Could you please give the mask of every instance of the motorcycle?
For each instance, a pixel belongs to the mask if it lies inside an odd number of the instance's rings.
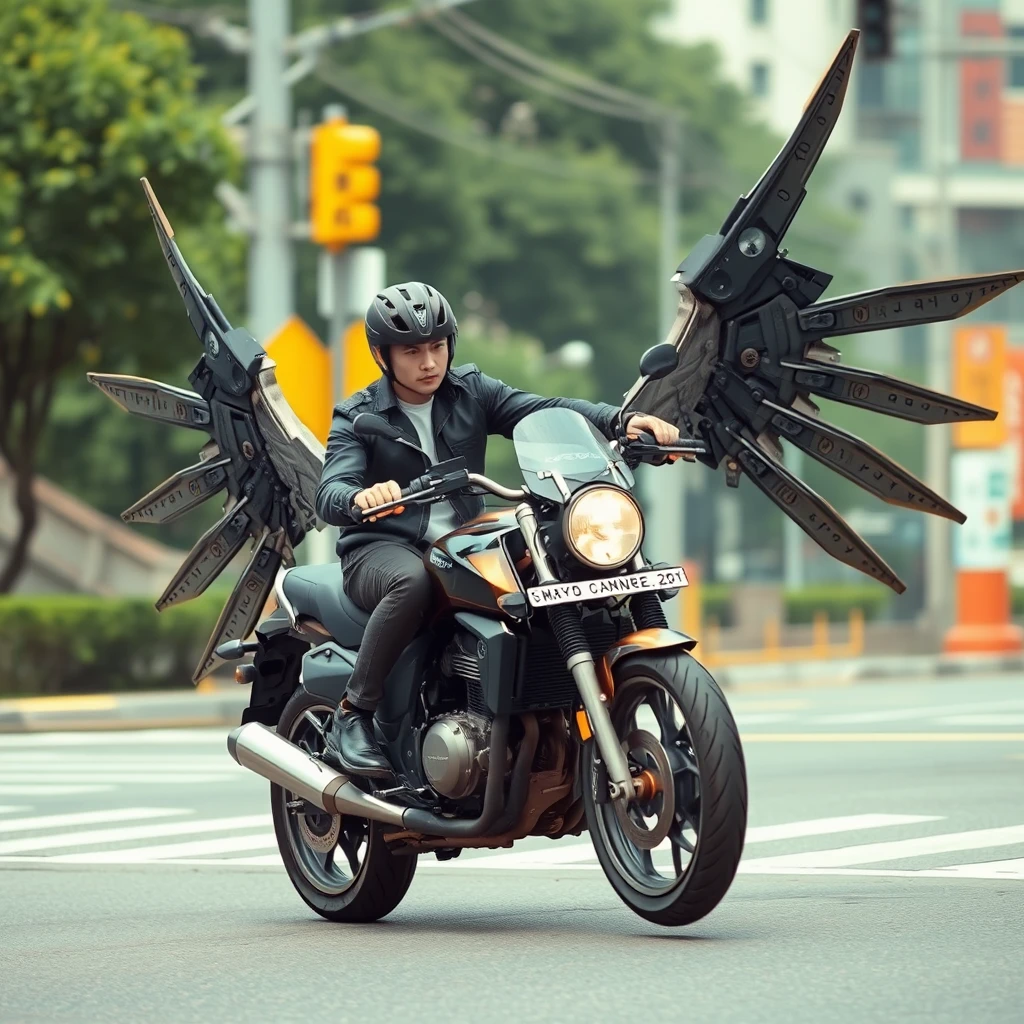
[[[392,912],[409,888],[419,854],[432,852],[445,861],[468,849],[496,849],[533,835],[557,839],[589,831],[602,868],[621,899],[636,913],[661,925],[685,925],[707,914],[725,895],[737,869],[745,835],[747,792],[742,748],[728,704],[712,677],[691,654],[695,640],[667,627],[660,599],[688,584],[682,567],[651,564],[642,553],[643,515],[633,493],[633,466],[674,455],[693,457],[704,448],[693,441],[665,447],[652,438],[608,443],[577,411],[550,409],[530,414],[516,426],[513,439],[525,486],[513,490],[467,470],[462,458],[439,464],[404,490],[402,498],[361,513],[378,517],[402,505],[431,504],[472,488],[518,504],[487,512],[430,545],[423,558],[438,597],[431,620],[390,673],[373,725],[394,769],[396,785],[384,790],[336,771],[322,761],[326,728],[346,688],[367,615],[345,596],[339,563],[283,569],[274,584],[277,608],[256,630],[255,639],[220,650],[222,658],[251,653],[252,704],[227,744],[237,762],[270,779],[273,817],[282,860],[295,888],[310,907],[334,921],[367,921]],[[664,345],[646,353],[641,372],[663,375],[676,365],[676,349]],[[363,413],[355,419],[355,431],[400,442],[398,432],[382,418]]]
[[[432,467],[395,501],[363,513],[378,516],[403,505],[444,501],[471,488],[512,504],[483,514],[431,545],[423,557],[438,594],[432,619],[399,658],[375,717],[375,731],[394,768],[394,786],[342,775],[323,761],[326,728],[350,676],[367,615],[344,596],[339,564],[294,566],[294,550],[317,524],[313,500],[323,464],[324,448],[296,417],[277,385],[273,361],[246,330],[235,328],[190,271],[152,187],[142,179],[158,239],[204,353],[189,378],[194,391],[125,375],[89,373],[91,381],[133,414],[208,434],[197,464],[177,473],[122,514],[127,522],[164,523],[227,490],[223,517],[202,536],[155,605],[159,611],[203,593],[251,538],[253,551],[203,651],[192,680],[252,654],[235,678],[252,686],[249,708],[227,742],[237,762],[270,780],[273,818],[282,860],[298,895],[317,913],[336,921],[377,920],[398,906],[424,853],[451,860],[467,848],[502,849],[528,836],[558,839],[588,832],[606,878],[629,909],[655,924],[686,925],[709,913],[726,894],[738,868],[746,827],[747,787],[742,747],[726,698],[694,654],[695,640],[667,626],[661,601],[688,584],[683,568],[645,558],[643,513],[632,490],[636,465],[681,457],[724,469],[729,487],[745,477],[833,557],[902,594],[903,581],[829,503],[784,467],[783,439],[885,502],[964,522],[962,513],[870,444],[823,421],[811,395],[924,424],[994,419],[995,412],[879,373],[840,364],[840,353],[823,339],[958,318],[1024,280],[1022,271],[902,285],[818,302],[831,277],[788,258],[780,244],[806,193],[806,185],[841,111],[859,35],[853,30],[839,49],[788,142],[751,192],[740,199],[719,231],[700,241],[672,278],[680,299],[665,342],[646,351],[621,410],[652,413],[679,425],[682,440],[666,449],[649,437],[608,441],[574,411],[548,409],[523,418],[513,433],[522,487],[500,486],[456,459]],[[354,421],[358,432],[406,444],[385,420],[364,413]]]

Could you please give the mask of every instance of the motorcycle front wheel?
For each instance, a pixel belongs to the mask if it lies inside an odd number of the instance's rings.
[[[397,908],[410,886],[418,863],[415,855],[396,856],[387,848],[382,824],[347,815],[331,815],[272,782],[271,787],[272,816],[280,854],[290,880],[304,902],[319,915],[333,921],[351,923],[377,921]],[[329,727],[335,708],[323,698],[312,695],[299,687],[285,706],[277,727],[280,734],[312,755],[319,755],[324,750],[324,734]]]
[[[610,713],[619,739],[627,754],[638,798],[626,807],[609,799],[607,777],[594,739],[583,746],[583,793],[588,826],[600,865],[617,894],[634,912],[651,922],[667,926],[685,926],[705,916],[722,900],[734,879],[743,849],[747,815],[747,779],[738,730],[722,691],[707,670],[688,654],[676,651],[633,656],[617,667]]]

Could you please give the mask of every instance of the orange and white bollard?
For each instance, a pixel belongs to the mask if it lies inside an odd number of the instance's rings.
[[[957,447],[952,460],[952,502],[967,515],[967,522],[954,530],[954,563],[956,567],[956,622],[946,635],[943,647],[947,653],[1003,653],[1024,650],[1024,630],[1012,623],[1009,575],[1011,547],[1011,503],[1015,477],[1014,452],[1008,442],[1006,420],[1002,415],[994,421],[956,424],[953,437]],[[956,331],[956,392],[971,401],[1003,411],[1007,363],[1006,330],[1000,327],[977,325]]]

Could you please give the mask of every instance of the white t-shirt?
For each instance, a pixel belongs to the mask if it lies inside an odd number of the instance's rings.
[[[398,399],[399,406],[412,422],[418,436],[420,446],[428,455],[433,465],[438,463],[435,440],[433,435],[432,414],[433,396],[426,403],[412,404]],[[449,500],[443,500],[430,506],[430,514],[424,539],[429,543],[458,528],[461,524]]]

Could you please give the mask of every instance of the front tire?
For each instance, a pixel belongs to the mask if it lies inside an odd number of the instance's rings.
[[[393,911],[403,899],[412,882],[417,863],[416,855],[395,856],[386,846],[383,824],[349,816],[333,816],[308,804],[301,807],[295,794],[271,783],[272,817],[282,860],[292,884],[305,903],[319,915],[334,922],[359,923],[379,920]],[[323,731],[329,727],[335,706],[299,687],[285,706],[278,724],[278,733],[313,754],[323,751]]]
[[[633,773],[651,780],[645,784],[655,796],[631,804],[625,824],[622,811],[606,798],[607,782],[595,740],[590,740],[583,749],[583,794],[588,826],[601,867],[618,895],[636,914],[658,925],[679,926],[693,923],[708,914],[725,897],[737,870],[745,838],[747,811],[747,781],[740,737],[724,695],[707,670],[688,654],[674,651],[633,656],[617,667],[611,714],[619,739],[627,749]],[[660,794],[661,765],[671,770],[672,793]]]

